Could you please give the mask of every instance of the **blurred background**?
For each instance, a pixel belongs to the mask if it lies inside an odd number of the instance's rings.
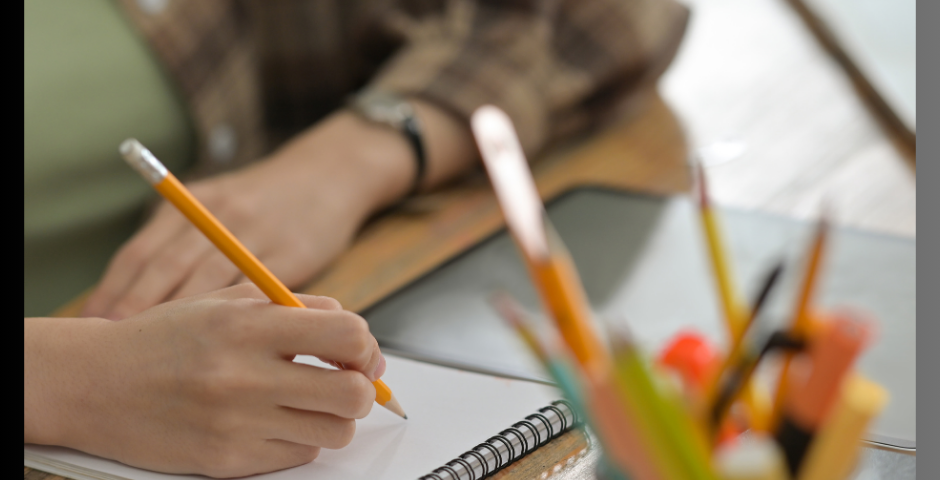
[[[632,163],[616,174],[630,187],[651,187],[657,182],[633,179],[646,160],[658,162],[676,191],[684,187],[682,158],[670,165],[665,157],[684,157],[683,133],[690,153],[699,156],[707,168],[713,199],[722,206],[805,219],[815,218],[825,197],[839,225],[909,237],[916,236],[916,6],[914,0],[684,0],[692,13],[677,55],[658,83],[659,94],[681,123],[681,130],[647,112],[629,119],[627,128],[615,127],[596,136],[620,137],[612,143],[594,139],[599,163]],[[171,170],[184,172],[195,156],[194,126],[179,95],[154,62],[125,69],[127,58],[148,60],[150,53],[116,6],[136,5],[143,12],[158,12],[170,3],[165,0],[140,0],[123,4],[103,2],[82,4],[26,2],[26,145],[24,227],[27,270],[46,273],[26,278],[27,290],[41,292],[25,309],[32,314],[47,313],[92,286],[115,249],[139,227],[143,202],[154,194],[116,159],[113,146],[131,133],[166,154]],[[139,71],[142,78],[125,78],[75,52],[74,44],[91,45],[97,60],[125,59],[115,63],[121,71]],[[232,148],[233,131],[213,128],[209,147],[223,158]],[[78,174],[69,173],[78,146],[94,153],[95,163]],[[105,105],[150,112],[130,123],[119,116],[107,117]],[[592,183],[590,168],[568,161],[573,172],[567,182]],[[425,201],[431,211],[444,212],[451,204],[432,193]],[[114,31],[87,28],[96,12]],[[472,203],[469,192],[450,186],[448,195]],[[64,110],[94,135],[64,121]],[[644,145],[658,142],[672,148],[649,149]],[[140,95],[141,84],[149,85],[152,95]],[[455,248],[467,248],[466,241],[454,241]],[[420,236],[401,240],[415,245]],[[64,72],[76,77],[63,83]]]
[[[916,9],[915,0],[686,0],[693,13],[679,54],[660,82],[660,92],[684,123],[692,149],[697,149],[707,163],[714,199],[723,205],[760,210],[801,218],[814,218],[824,197],[834,205],[837,223],[910,237],[916,234],[916,168],[914,139],[916,114]]]

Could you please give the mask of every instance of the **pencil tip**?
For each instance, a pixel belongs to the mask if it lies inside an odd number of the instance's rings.
[[[407,419],[407,416],[399,403],[393,394],[392,396],[383,406],[390,411],[403,418],[403,419]]]

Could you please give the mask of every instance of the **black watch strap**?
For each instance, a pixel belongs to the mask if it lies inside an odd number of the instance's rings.
[[[411,189],[409,195],[415,194],[419,189],[427,168],[427,162],[425,149],[423,144],[421,127],[415,115],[409,115],[404,120],[402,124],[402,133],[404,134],[414,150],[416,165],[416,169],[415,178]]]
[[[409,191],[409,195],[416,193],[419,189],[427,170],[426,150],[424,146],[422,128],[412,105],[398,93],[367,89],[351,98],[349,104],[353,110],[368,120],[380,124],[386,125],[403,134],[412,147],[416,164],[416,171],[413,185]]]

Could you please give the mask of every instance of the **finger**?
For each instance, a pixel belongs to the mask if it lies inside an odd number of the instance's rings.
[[[183,230],[178,237],[169,241],[145,266],[142,271],[105,315],[110,318],[125,318],[151,307],[167,299],[191,273],[196,267],[212,250],[213,246],[197,229],[190,227]]]
[[[102,316],[115,302],[137,276],[148,260],[168,242],[188,225],[179,213],[165,207],[160,209],[153,219],[118,250],[109,263],[101,280],[83,307],[82,316]]]
[[[342,306],[339,301],[331,297],[294,293],[308,308],[326,310],[343,310]],[[235,285],[251,283],[249,279],[243,275],[240,275],[234,282]]]
[[[268,301],[268,297],[253,283],[248,282],[238,284],[217,290],[192,296],[192,299],[207,298],[211,298],[223,300],[233,300],[241,298],[263,299]],[[336,310],[341,311],[342,307],[338,301],[330,297],[301,294],[296,294],[299,299],[310,309],[325,310]]]
[[[268,297],[254,284],[249,283],[236,285],[213,291],[192,296],[187,300],[196,300],[206,298],[210,298],[218,300],[233,300],[245,298],[251,299],[268,300]]]
[[[266,330],[271,337],[264,340],[273,347],[278,356],[306,354],[328,359],[342,363],[344,367],[362,372],[372,381],[381,357],[377,342],[371,334],[367,322],[361,317],[351,312],[340,310],[323,310],[301,309],[277,306],[258,315],[274,317]]]
[[[278,405],[299,410],[325,412],[342,418],[359,419],[368,415],[375,400],[376,392],[375,388],[367,377],[359,372],[351,370],[331,370],[308,365],[289,362],[287,368],[271,369],[274,377],[272,395],[272,400]]]
[[[338,449],[347,446],[354,437],[356,425],[355,420],[336,416],[328,413],[298,410],[282,407],[277,407],[270,410],[265,420],[268,426],[266,434],[269,438],[282,440],[299,444],[332,449]]]
[[[209,254],[202,258],[201,262],[195,266],[190,275],[172,295],[173,300],[231,286],[240,273],[238,269],[230,260],[217,250],[212,250]]]
[[[331,297],[302,294],[295,294],[308,308],[324,310],[335,310],[339,311],[343,310],[342,306],[339,301]]]

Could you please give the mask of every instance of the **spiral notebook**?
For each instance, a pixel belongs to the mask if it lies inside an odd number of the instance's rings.
[[[373,408],[368,416],[357,423],[357,431],[351,444],[340,450],[322,450],[319,458],[310,464],[254,477],[273,480],[364,479],[408,479],[423,478],[439,480],[479,479],[507,465],[572,427],[576,419],[555,388],[542,384],[479,374],[387,355],[387,372],[384,378],[408,413],[409,419],[403,420],[381,408]],[[112,480],[119,479],[172,480],[204,478],[199,476],[167,475],[139,469],[65,448],[24,445],[24,462],[26,466],[76,479]],[[311,357],[298,357],[304,363],[323,365]]]

